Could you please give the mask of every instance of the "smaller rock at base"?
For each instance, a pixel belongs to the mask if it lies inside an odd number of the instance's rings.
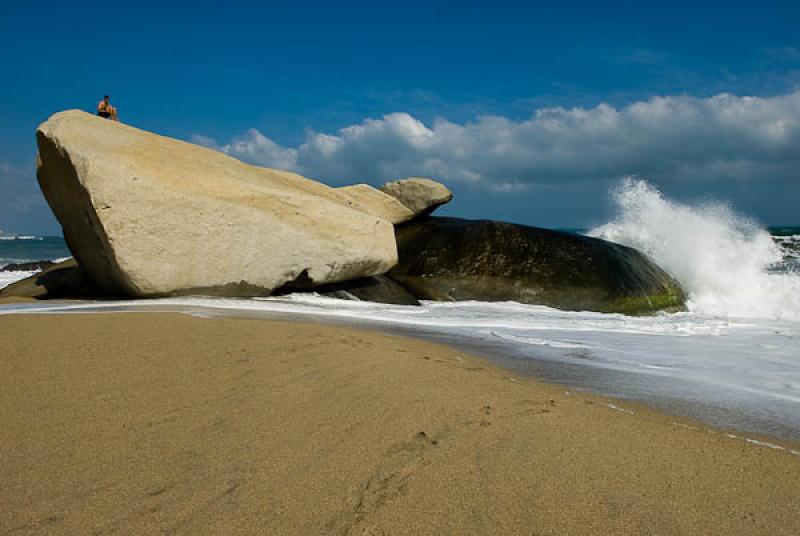
[[[98,295],[86,278],[82,270],[74,259],[71,258],[62,262],[51,265],[41,272],[14,283],[0,290],[0,299],[25,298],[38,300],[71,298],[78,299],[87,299]]]
[[[325,285],[312,289],[311,291],[327,297],[346,300],[363,301],[386,304],[420,306],[420,302],[398,283],[383,275],[378,275],[344,282]],[[285,294],[295,292],[307,292],[308,290],[285,288],[277,290],[276,294]]]

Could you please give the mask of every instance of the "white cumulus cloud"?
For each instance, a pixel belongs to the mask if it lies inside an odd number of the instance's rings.
[[[377,183],[405,176],[421,175],[452,183],[475,183],[498,191],[515,192],[531,187],[568,187],[584,181],[615,180],[624,175],[642,175],[656,181],[717,180],[800,180],[800,91],[773,97],[748,97],[724,93],[708,98],[685,96],[655,97],[618,108],[604,103],[591,108],[542,108],[523,121],[490,115],[462,124],[440,119],[428,125],[406,113],[395,113],[342,128],[334,133],[307,132],[304,142],[295,147],[284,147],[253,128],[223,144],[203,136],[194,136],[194,141],[256,164],[290,170],[334,184],[361,182]]]

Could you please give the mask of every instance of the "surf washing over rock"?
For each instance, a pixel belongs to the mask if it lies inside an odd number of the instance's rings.
[[[783,261],[786,253],[766,230],[751,219],[737,213],[724,203],[709,203],[691,206],[666,199],[658,190],[644,180],[628,177],[613,194],[618,213],[616,220],[590,231],[590,235],[633,247],[647,254],[680,282],[688,295],[687,308],[703,315],[800,320],[800,276],[796,272],[775,270]]]

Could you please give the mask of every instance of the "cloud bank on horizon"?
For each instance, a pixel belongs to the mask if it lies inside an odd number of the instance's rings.
[[[279,145],[254,127],[224,143],[201,135],[193,135],[193,141],[255,164],[289,170],[336,185],[357,182],[377,183],[405,176],[425,175],[449,183],[470,183],[498,191],[523,191],[534,187],[569,188],[591,181],[611,181],[634,173],[659,183],[671,181],[703,181],[734,180],[782,181],[800,179],[800,89],[791,93],[769,97],[738,96],[726,93],[704,98],[681,95],[650,98],[618,108],[603,103],[591,108],[541,108],[526,120],[514,120],[500,116],[484,116],[462,125],[441,118],[429,126],[407,113],[392,113],[380,119],[367,119],[329,134],[308,130],[303,143],[295,147]]]

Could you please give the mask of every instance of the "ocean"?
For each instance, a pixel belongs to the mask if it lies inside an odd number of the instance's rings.
[[[0,289],[16,281],[30,276],[36,272],[28,271],[1,271],[10,264],[17,264],[44,260],[59,261],[70,257],[71,253],[62,236],[1,235],[0,236]]]
[[[643,181],[629,181],[616,192],[617,215],[611,222],[581,232],[639,248],[680,281],[689,296],[686,312],[641,317],[585,312],[571,312],[510,302],[424,302],[422,308],[330,299],[313,294],[298,294],[274,298],[226,299],[199,297],[72,304],[17,304],[0,306],[0,314],[19,312],[82,312],[122,310],[178,311],[200,316],[234,316],[305,319],[354,325],[437,340],[478,353],[516,371],[565,385],[569,389],[586,390],[640,402],[723,427],[800,441],[800,225],[766,228],[723,204],[685,205],[669,199]],[[4,237],[0,242],[0,266],[13,262],[64,258],[70,254],[60,237]],[[25,272],[0,272],[0,287],[29,274]]]

